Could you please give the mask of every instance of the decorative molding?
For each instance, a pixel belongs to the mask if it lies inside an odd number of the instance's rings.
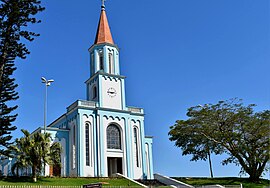
[[[124,119],[125,118],[117,116],[107,115],[103,115],[104,118],[106,118],[106,120],[112,119],[113,121],[117,119],[120,123],[121,119]]]
[[[90,52],[97,49],[102,48],[105,46],[108,46],[116,48],[119,52],[120,50],[117,45],[112,44],[108,43],[101,43],[99,44],[95,44],[91,46],[88,50]]]

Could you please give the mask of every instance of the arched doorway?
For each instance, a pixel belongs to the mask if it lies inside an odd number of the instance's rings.
[[[107,128],[107,132],[106,130],[107,136],[107,148],[111,153],[115,152],[119,153],[119,151],[122,151],[121,136],[121,131],[118,125],[114,124],[110,124]],[[122,157],[115,157],[109,156],[107,159],[107,165],[108,175],[109,177],[116,173],[118,173],[122,174],[123,172],[123,162]]]

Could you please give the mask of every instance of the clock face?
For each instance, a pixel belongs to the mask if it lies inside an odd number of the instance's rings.
[[[111,89],[110,87],[107,91],[107,94],[111,97],[115,97],[116,95],[117,94],[115,89],[111,87]]]

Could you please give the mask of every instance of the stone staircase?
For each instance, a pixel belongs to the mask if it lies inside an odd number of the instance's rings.
[[[155,187],[166,186],[166,184],[164,184],[157,180],[156,179],[152,180],[147,180],[139,179],[141,180],[136,180],[136,181],[145,185],[148,187]]]
[[[189,185],[180,181],[174,179],[160,174],[154,174],[154,178],[160,182],[168,186],[180,188],[194,188],[194,186]]]

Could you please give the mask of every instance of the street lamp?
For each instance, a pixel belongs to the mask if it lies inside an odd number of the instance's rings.
[[[45,79],[47,78],[41,77],[42,83],[46,84],[45,85],[45,92],[44,107],[44,133],[46,133],[46,121],[47,107],[47,87],[51,85],[52,81],[53,83],[54,81],[53,79],[47,80]]]

